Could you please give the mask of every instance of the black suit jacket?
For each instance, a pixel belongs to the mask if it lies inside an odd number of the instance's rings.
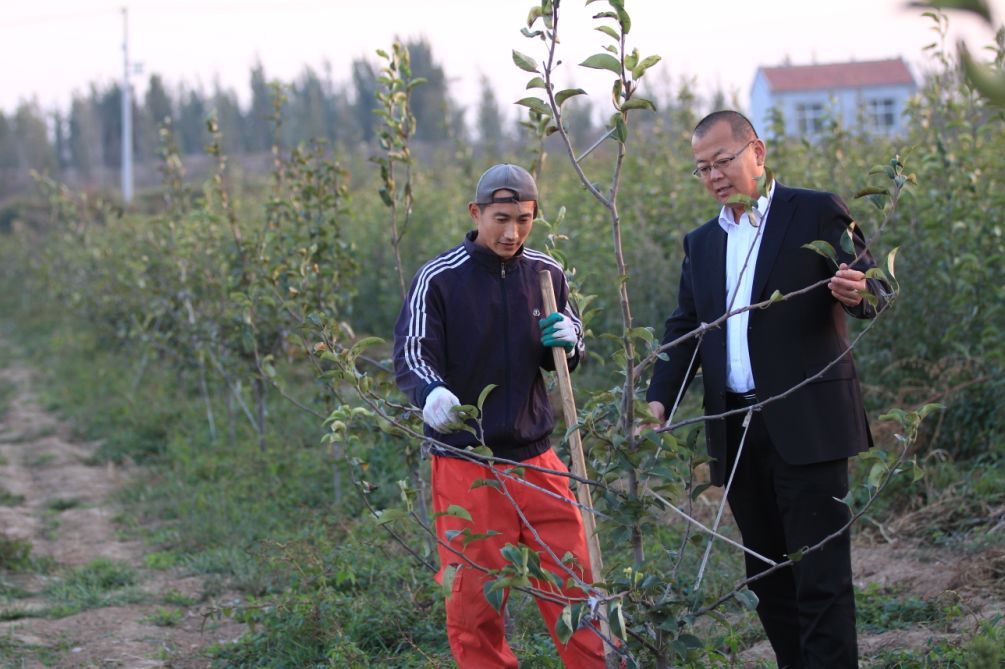
[[[779,396],[828,368],[821,376],[761,409],[769,434],[782,459],[791,464],[809,464],[849,457],[873,445],[846,331],[846,313],[867,318],[877,313],[864,299],[854,310],[845,310],[824,284],[802,295],[750,312],[748,332],[750,359],[759,401]],[[853,255],[842,250],[840,240],[852,219],[845,204],[831,193],[784,187],[776,182],[755,267],[751,304],[768,299],[777,290],[784,295],[832,276],[837,269],[832,261],[802,245],[818,240],[828,241],[841,261],[863,271],[875,265],[869,253],[853,264]],[[677,307],[666,322],[664,345],[726,313],[725,259],[726,235],[715,217],[686,236]],[[703,374],[705,415],[722,414],[726,409],[726,339],[724,325],[705,333],[700,342],[694,337],[668,351],[669,361],[657,361],[646,397],[670,409],[682,384],[690,383],[699,364]],[[725,476],[726,435],[725,420],[706,420],[706,441],[712,461],[711,482],[721,486]],[[865,248],[861,232],[856,225],[855,245],[858,250]],[[695,366],[688,370],[696,345],[699,349]],[[870,289],[879,296],[878,282],[870,281]]]

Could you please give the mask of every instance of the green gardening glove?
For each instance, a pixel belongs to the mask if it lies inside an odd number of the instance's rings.
[[[578,341],[578,335],[572,320],[557,312],[555,312],[543,319],[539,320],[539,325],[542,331],[541,341],[544,346],[549,347],[561,346],[566,349],[567,353],[574,349]]]

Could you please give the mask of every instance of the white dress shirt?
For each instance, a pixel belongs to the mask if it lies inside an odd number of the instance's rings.
[[[725,270],[726,277],[726,299],[727,313],[750,305],[756,263],[774,189],[774,181],[768,187],[766,196],[762,196],[757,200],[755,217],[752,223],[749,212],[744,211],[735,223],[733,219],[733,212],[727,205],[722,208],[717,222],[727,234]],[[740,393],[749,392],[756,387],[751,368],[747,336],[749,310],[726,319],[726,357],[727,388],[731,391]]]

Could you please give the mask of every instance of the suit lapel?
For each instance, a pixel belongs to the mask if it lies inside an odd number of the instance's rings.
[[[776,180],[775,189],[757,259],[751,296],[751,304],[767,298],[763,293],[789,226],[795,213],[794,191],[781,185]]]
[[[726,296],[725,285],[725,277],[726,233],[720,228],[717,217],[707,224],[707,234],[703,235],[701,242],[703,248],[694,256],[702,258],[705,262],[701,270],[702,286],[699,293],[694,297],[701,302],[702,308],[700,312],[703,318],[714,319],[725,313]]]

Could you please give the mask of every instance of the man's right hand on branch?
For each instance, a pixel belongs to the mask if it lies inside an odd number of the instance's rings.
[[[435,430],[444,434],[454,431],[451,426],[460,420],[454,415],[453,408],[461,406],[458,398],[444,386],[436,386],[427,397],[423,409],[423,421]]]
[[[635,431],[635,436],[638,437],[644,431],[648,429],[656,430],[664,427],[666,420],[666,410],[664,405],[658,401],[650,401],[648,405],[651,415],[654,420],[651,420],[647,417],[643,418],[642,424],[638,425]]]

